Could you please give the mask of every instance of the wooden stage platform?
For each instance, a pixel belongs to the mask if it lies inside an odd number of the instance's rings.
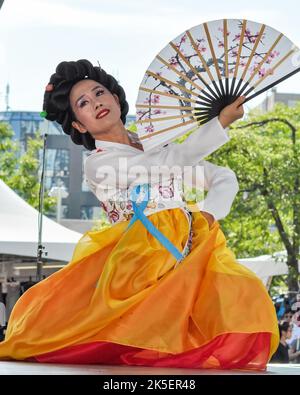
[[[44,364],[24,362],[0,362],[0,376],[7,375],[91,375],[143,375],[141,376],[152,375],[158,376],[163,375],[220,375],[300,375],[300,364],[269,364],[266,372],[243,371],[225,370],[207,370],[189,369],[167,368],[161,368],[126,366],[89,365],[70,365]]]

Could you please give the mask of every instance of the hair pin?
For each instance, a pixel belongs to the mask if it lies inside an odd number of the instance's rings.
[[[102,69],[98,60],[97,61],[98,65],[100,70],[102,70]]]
[[[43,112],[39,112],[41,113],[39,114],[42,118],[46,118],[47,114],[48,115],[46,111],[41,111]]]
[[[54,89],[54,85],[49,83],[49,85],[48,83],[45,89],[47,92],[53,91]]]

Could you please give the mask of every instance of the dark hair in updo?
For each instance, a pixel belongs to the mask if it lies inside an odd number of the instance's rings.
[[[78,145],[82,145],[89,150],[95,149],[95,140],[89,132],[81,133],[72,126],[72,121],[77,121],[71,107],[69,97],[72,87],[78,82],[84,79],[89,79],[97,81],[111,92],[111,94],[116,94],[119,98],[121,114],[121,119],[124,125],[126,121],[126,117],[129,108],[124,90],[118,83],[116,79],[111,75],[106,73],[101,67],[94,66],[87,60],[83,59],[76,61],[64,61],[59,64],[56,69],[56,73],[51,76],[49,83],[53,85],[54,89],[50,91],[45,91],[44,97],[43,110],[47,112],[45,118],[51,121],[56,121],[62,125],[62,129],[66,134],[70,135],[73,142]]]

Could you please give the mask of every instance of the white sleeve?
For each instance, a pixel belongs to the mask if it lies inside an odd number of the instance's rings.
[[[228,215],[235,197],[239,189],[237,178],[234,172],[230,169],[226,167],[221,167],[204,160],[199,162],[197,166],[199,171],[193,173],[193,177],[190,184],[198,188],[202,186],[208,192],[204,200],[197,203],[197,207],[199,210],[207,212],[213,215],[216,220],[224,218]],[[185,176],[184,181],[188,180],[188,176]]]
[[[165,147],[146,152],[135,150],[126,150],[126,156],[122,149],[103,152],[93,154],[88,157],[85,163],[85,174],[87,182],[94,193],[97,187],[104,188],[126,188],[131,184],[141,184],[151,182],[149,175],[151,172],[151,177],[170,174],[170,168],[179,168],[182,172],[184,166],[191,166],[195,165],[203,158],[207,156],[229,141],[229,137],[219,121],[217,116],[210,121],[191,134],[182,144],[171,143]],[[113,168],[114,172],[109,173]],[[164,166],[164,170],[160,169]]]

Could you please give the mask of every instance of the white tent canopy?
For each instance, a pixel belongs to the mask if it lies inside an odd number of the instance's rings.
[[[0,179],[0,253],[32,257],[37,257],[38,235],[38,218],[39,212],[32,207],[12,190]],[[47,258],[64,261],[68,261],[71,259],[75,245],[82,236],[80,233],[70,230],[51,220],[43,215],[42,240],[42,245],[45,246],[45,251],[48,253]]]
[[[287,255],[286,251],[282,251],[272,254],[274,255],[264,255],[252,258],[238,259],[238,262],[245,266],[252,271],[266,284],[269,277],[280,275],[284,275],[288,274],[288,267],[286,263]],[[300,270],[300,266],[298,261],[299,270]]]

